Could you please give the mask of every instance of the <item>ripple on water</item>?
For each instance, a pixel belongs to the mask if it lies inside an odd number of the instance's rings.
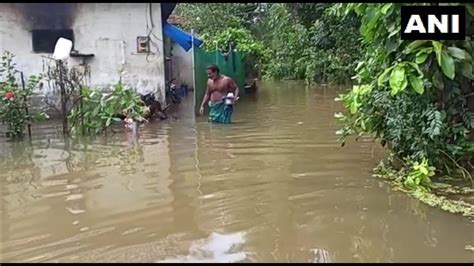
[[[33,141],[0,141],[0,192],[2,223],[2,241],[0,252],[5,262],[318,262],[472,262],[472,253],[463,248],[472,242],[472,225],[461,217],[439,211],[399,193],[392,192],[388,186],[372,178],[370,172],[384,152],[368,136],[357,141],[350,140],[341,148],[334,133],[339,129],[333,115],[342,109],[333,99],[340,91],[330,87],[308,88],[303,84],[289,82],[288,86],[281,83],[266,83],[255,98],[245,97],[236,105],[235,123],[230,125],[211,125],[202,117],[193,117],[192,97],[185,98],[175,114],[178,118],[147,124],[141,127],[139,138],[129,135],[118,125],[116,134],[65,141],[58,133],[59,129],[49,124],[35,125]]]

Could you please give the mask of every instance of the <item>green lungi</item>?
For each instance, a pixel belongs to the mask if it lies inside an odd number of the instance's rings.
[[[231,123],[231,118],[233,111],[233,106],[231,105],[226,105],[224,101],[216,102],[209,101],[208,105],[210,109],[209,116],[208,118],[209,122],[218,123]]]

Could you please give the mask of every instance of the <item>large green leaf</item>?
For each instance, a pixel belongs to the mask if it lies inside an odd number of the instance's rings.
[[[357,112],[358,106],[357,97],[354,97],[353,102],[352,100],[350,108],[351,114],[355,114]]]
[[[429,41],[423,40],[417,40],[412,42],[408,45],[407,46],[404,51],[405,54],[409,54],[416,50],[420,47],[428,42]]]
[[[364,61],[360,61],[357,65],[355,69],[355,71],[359,71],[364,65]]]
[[[415,70],[416,70],[419,76],[422,77],[424,76],[423,73],[417,64],[412,62],[407,63]]]
[[[389,83],[392,90],[390,94],[395,95],[399,92],[405,89],[408,84],[407,78],[406,76],[404,67],[400,65],[398,65],[392,72],[390,78]]]
[[[428,57],[428,54],[426,53],[420,53],[418,54],[417,55],[415,61],[417,64],[421,64],[425,62]]]
[[[433,77],[433,85],[437,88],[441,90],[444,88],[444,82],[442,78],[442,76],[439,71],[436,71]]]
[[[437,41],[432,41],[432,45],[434,48],[435,52],[441,52],[442,48],[443,48],[443,44],[441,42]]]
[[[468,62],[465,62],[462,66],[461,71],[464,77],[468,78],[472,80],[474,80],[474,75],[473,70],[472,63]]]
[[[442,51],[441,54],[441,67],[443,72],[449,79],[453,80],[455,75],[455,65],[453,57],[452,57],[447,53],[444,51]]]
[[[387,14],[387,12],[393,5],[393,3],[388,3],[384,5],[381,10],[382,14],[385,14],[383,15]]]
[[[423,80],[420,78],[416,76],[412,75],[410,75],[409,78],[410,83],[414,91],[418,93],[419,94],[423,94],[424,90]]]
[[[441,66],[441,54],[443,46],[443,44],[437,41],[432,41],[432,44],[434,48],[434,50],[436,54],[439,66],[440,64]]]
[[[467,3],[466,8],[470,15],[474,17],[474,4],[468,4]]]
[[[378,86],[381,87],[387,80],[388,82],[389,76],[388,74],[392,71],[393,67],[394,68],[393,66],[389,68],[386,68],[382,74],[378,77]]]
[[[471,54],[470,56],[469,53],[462,49],[452,46],[454,47],[448,47],[449,54],[453,57],[464,60],[472,60]]]

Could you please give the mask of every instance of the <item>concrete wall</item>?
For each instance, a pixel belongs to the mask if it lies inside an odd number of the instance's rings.
[[[176,79],[176,83],[179,85],[184,83],[187,84],[189,89],[194,89],[193,78],[193,70],[192,49],[187,52],[182,48],[179,44],[172,42],[172,55],[173,53],[172,61],[172,65],[173,75]]]
[[[147,36],[149,32],[147,25],[151,27],[149,3],[80,3],[75,5],[72,21],[70,27],[74,32],[74,49],[84,54],[93,53],[95,57],[87,60],[91,70],[90,85],[104,88],[108,88],[119,80],[119,73],[123,68],[124,72],[122,79],[124,83],[133,87],[142,93],[149,91],[155,92],[157,98],[164,103],[165,93],[164,62],[163,53],[163,41],[160,3],[152,3],[152,19],[154,24],[153,33],[151,37],[154,42],[150,49],[154,54],[138,54],[136,40],[137,36]],[[19,69],[27,75],[42,73],[44,64],[51,61],[43,57],[51,56],[51,54],[32,53],[32,43],[31,30],[38,26],[28,24],[26,12],[17,6],[21,4],[0,3],[0,52],[7,50],[13,53],[16,57],[15,61]],[[43,90],[37,92],[41,95],[55,94],[46,85]],[[70,58],[68,64],[72,66],[81,63],[82,59]],[[50,16],[54,16],[55,12],[51,12]]]
[[[164,49],[166,57],[170,58],[171,60],[166,62],[166,81],[175,78],[174,83],[179,86],[182,84],[187,84],[189,89],[192,90],[194,89],[193,74],[193,65],[192,55],[193,57],[192,49],[187,52],[178,44],[173,41],[168,37],[164,35]]]

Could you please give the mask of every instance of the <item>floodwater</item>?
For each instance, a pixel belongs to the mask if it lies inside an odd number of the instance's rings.
[[[391,191],[390,186],[372,177],[371,171],[384,152],[369,139],[349,142],[341,149],[334,133],[338,128],[332,115],[342,109],[334,100],[337,89],[328,87],[307,88],[301,83],[265,83],[257,96],[244,98],[236,105],[235,125],[210,125],[201,117],[195,119],[192,114],[192,97],[183,102],[172,120],[145,125],[138,140],[123,132],[107,137],[64,141],[51,124],[35,126],[33,141],[15,142],[0,141],[1,261],[7,262],[472,262],[474,253],[465,249],[466,245],[474,245],[473,225],[465,218],[429,207],[401,193]]]

